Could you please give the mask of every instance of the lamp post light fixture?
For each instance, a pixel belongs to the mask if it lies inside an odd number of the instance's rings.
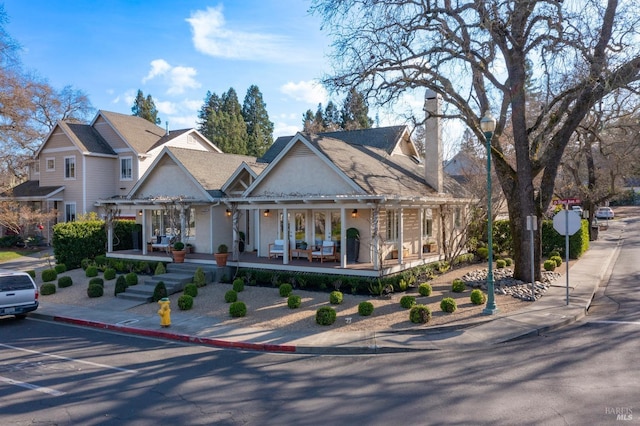
[[[488,263],[487,286],[488,298],[486,306],[482,313],[491,315],[497,313],[498,309],[495,302],[495,296],[493,270],[492,215],[492,196],[491,173],[491,140],[496,127],[496,120],[491,114],[488,109],[480,121],[480,127],[486,139],[487,157],[487,217]]]

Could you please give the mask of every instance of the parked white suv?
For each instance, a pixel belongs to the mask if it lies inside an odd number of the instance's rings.
[[[18,318],[25,318],[27,313],[36,310],[39,305],[39,293],[35,283],[29,274],[22,272],[0,269],[0,316],[9,315],[14,315]]]

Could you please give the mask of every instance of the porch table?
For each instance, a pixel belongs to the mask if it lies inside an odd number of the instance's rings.
[[[295,255],[298,259],[301,256],[305,256],[308,258],[309,262],[312,262],[312,253],[313,249],[311,248],[306,249],[298,248],[291,248],[290,251],[290,258],[293,258]]]

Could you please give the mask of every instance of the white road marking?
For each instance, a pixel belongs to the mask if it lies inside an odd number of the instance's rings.
[[[611,324],[625,324],[640,325],[640,322],[628,321],[613,321],[603,320],[600,320],[596,321],[589,321],[592,323]]]
[[[57,391],[57,390],[46,387],[43,387],[24,382],[19,381],[4,377],[0,376],[0,382],[4,382],[8,384],[15,385],[25,388],[48,394],[55,396],[61,396],[66,394],[66,392]]]
[[[121,372],[132,374],[138,374],[137,370],[131,370],[118,367],[111,366],[103,364],[71,358],[43,352],[36,351],[5,344],[0,344],[0,346],[3,347],[20,351],[47,356],[59,359],[100,367],[107,369],[115,370]]]

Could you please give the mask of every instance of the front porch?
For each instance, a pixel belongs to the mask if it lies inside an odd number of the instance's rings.
[[[406,269],[438,261],[440,257],[438,253],[426,253],[421,259],[418,254],[410,254],[403,259],[403,264],[399,264],[397,259],[384,260],[380,271],[374,269],[373,263],[353,263],[347,264],[346,268],[340,268],[340,262],[326,261],[322,263],[317,259],[310,263],[306,257],[293,257],[288,264],[284,264],[282,258],[276,258],[258,257],[256,252],[241,252],[237,261],[231,260],[231,253],[228,261],[227,266],[232,267],[275,270],[340,275],[375,277],[391,275]],[[153,262],[173,262],[171,254],[166,252],[155,252],[143,254],[141,250],[124,250],[107,253],[107,257],[129,259]],[[213,255],[204,253],[189,253],[185,259],[185,263],[209,265],[216,265]]]

